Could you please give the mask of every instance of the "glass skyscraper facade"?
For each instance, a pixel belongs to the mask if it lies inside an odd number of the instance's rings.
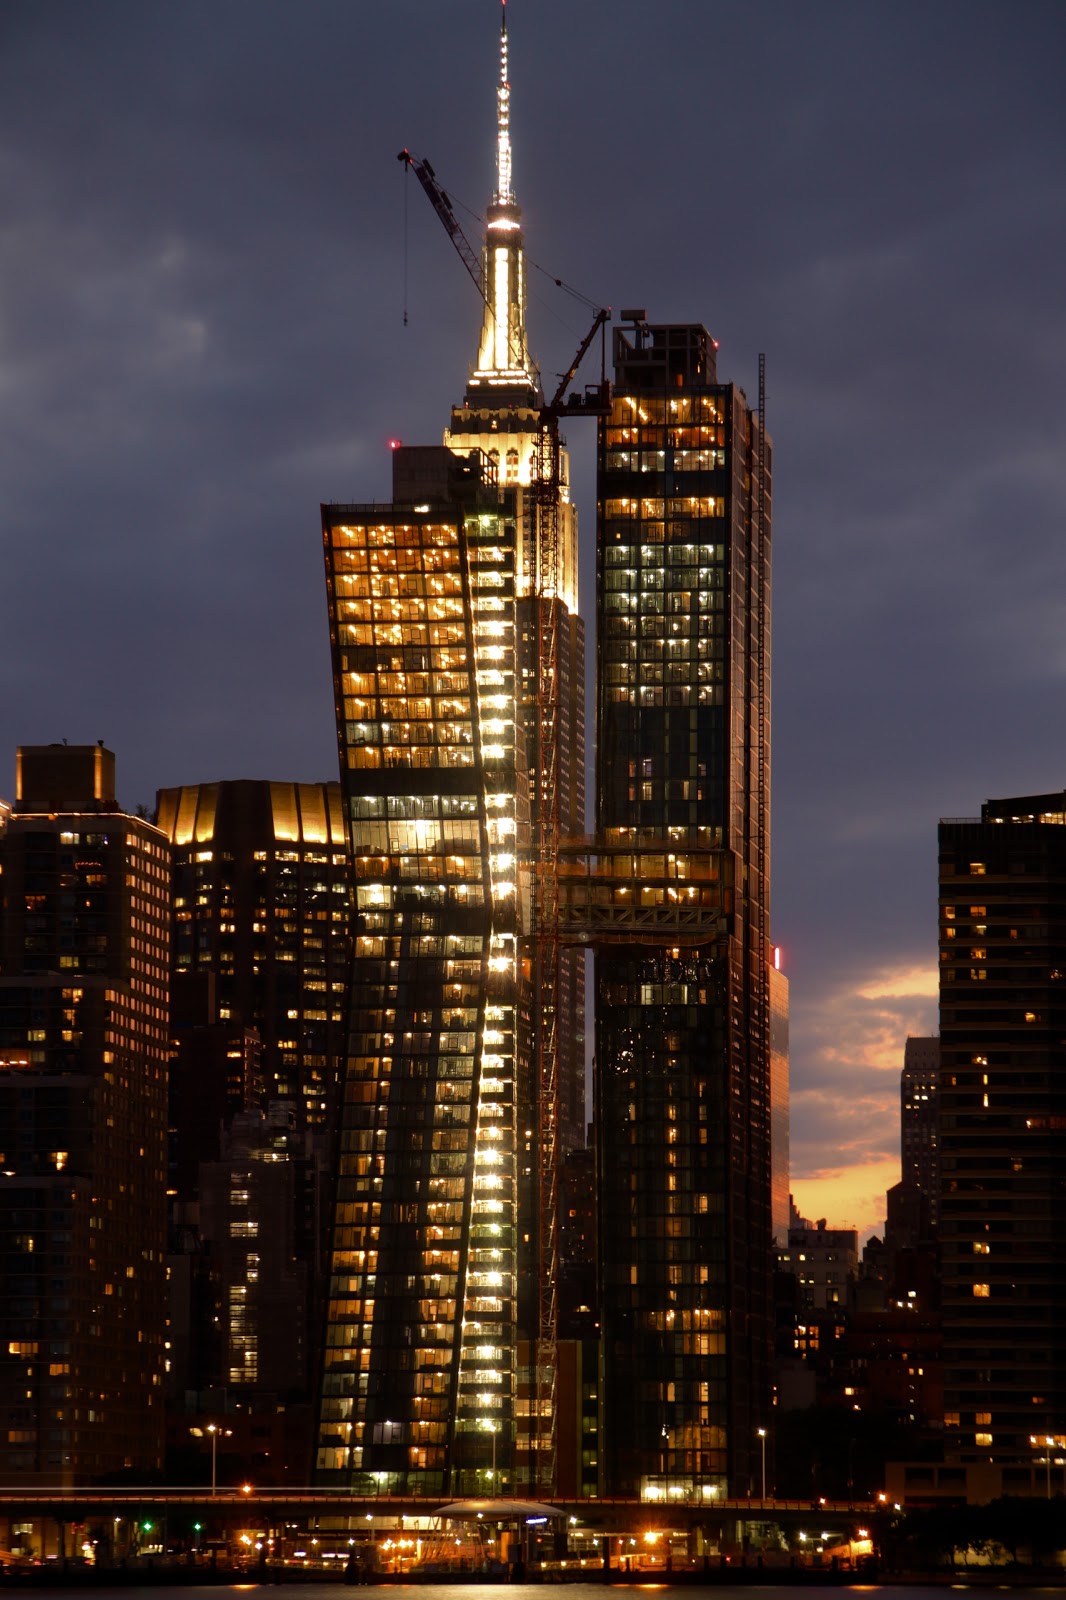
[[[357,1490],[456,1495],[550,1492],[557,1480],[559,1419],[557,1164],[581,1143],[584,1118],[583,984],[587,946],[596,950],[595,1116],[601,1370],[598,1449],[586,1453],[602,1494],[705,1502],[751,1488],[771,1405],[771,993],[769,931],[769,579],[771,458],[761,414],[716,374],[715,345],[702,326],[652,327],[635,312],[615,334],[615,398],[600,427],[597,538],[598,761],[595,840],[585,838],[584,626],[577,614],[577,533],[565,452],[553,438],[526,340],[523,235],[512,183],[505,25],[497,100],[497,176],[478,281],[486,304],[476,362],[441,449],[396,450],[392,503],[323,507],[343,802],[353,874],[355,950],[343,1084],[317,1464],[317,1481]],[[409,159],[454,241],[458,224],[428,165]]]
[[[569,497],[567,452],[545,428],[539,374],[529,354],[525,325],[526,275],[521,215],[512,184],[506,14],[501,10],[495,185],[480,264],[463,255],[485,299],[481,335],[462,403],[453,407],[443,446],[396,450],[392,504],[323,507],[345,816],[354,876],[354,947],[350,1037],[344,1075],[317,1475],[320,1481],[429,1494],[548,1489],[555,1475],[557,1340],[557,1163],[585,1138],[585,951],[530,940],[555,876],[538,855],[538,840],[585,833],[584,625],[577,613],[577,519]],[[454,239],[455,222],[433,180],[426,187]]]
[[[595,1118],[598,1161],[602,1350],[600,1492],[653,1499],[704,1499],[750,1491],[770,1402],[771,1169],[769,995],[769,668],[770,446],[741,390],[717,382],[714,343],[702,326],[649,326],[641,313],[623,313],[631,325],[616,329],[614,409],[600,428],[597,548],[597,846],[621,877],[632,874],[630,933],[620,923],[597,949],[595,985]],[[655,919],[676,911],[689,898],[702,904],[701,923],[685,936],[655,932]]]
[[[351,1024],[342,1097],[317,1477],[358,1490],[464,1495],[508,1484],[513,1456],[518,1327],[516,1233],[519,978],[517,953],[519,790],[516,762],[515,528],[512,497],[501,496],[486,460],[437,451],[398,452],[394,505],[325,505],[323,519],[343,792],[354,873],[355,921]]]

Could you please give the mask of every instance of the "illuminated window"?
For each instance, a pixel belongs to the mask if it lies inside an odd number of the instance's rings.
[[[973,1287],[973,1293],[975,1297],[984,1298],[990,1297],[990,1286],[986,1283],[975,1283]]]

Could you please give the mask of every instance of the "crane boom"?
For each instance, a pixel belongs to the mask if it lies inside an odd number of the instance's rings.
[[[602,308],[597,311],[594,320],[577,351],[567,371],[562,377],[552,398],[545,407],[545,411],[556,415],[562,406],[563,398],[590,346],[597,333],[611,318],[611,308]],[[603,381],[601,377],[601,391]]]
[[[396,158],[404,163],[405,169],[413,171],[418,179],[483,299],[486,295],[480,258],[468,241],[455,214],[449,198],[437,180],[434,170],[428,160],[415,156],[405,147]]]

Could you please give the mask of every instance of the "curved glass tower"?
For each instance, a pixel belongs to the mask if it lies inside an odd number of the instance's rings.
[[[354,869],[355,935],[349,1038],[341,1106],[317,1480],[365,1493],[484,1493],[512,1456],[517,1331],[515,1234],[517,965],[514,525],[490,475],[439,449],[397,453],[397,473],[435,457],[443,481],[426,498],[426,483],[397,482],[395,504],[322,507],[343,789]]]

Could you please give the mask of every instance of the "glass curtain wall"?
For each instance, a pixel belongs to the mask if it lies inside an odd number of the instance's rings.
[[[616,388],[612,414],[600,431],[598,538],[598,828],[604,849],[646,851],[667,874],[688,857],[703,856],[721,895],[700,936],[681,946],[642,932],[627,943],[620,933],[596,954],[596,1099],[599,1161],[601,1302],[604,1374],[601,1392],[601,1492],[659,1500],[701,1500],[750,1490],[754,1456],[769,1400],[770,1162],[767,920],[769,508],[754,516],[758,424],[739,390],[715,383],[713,343],[702,328],[641,327],[615,333]]]
[[[517,934],[514,527],[495,490],[473,497],[468,508],[326,506],[323,515],[341,762],[354,875],[355,939],[348,1053],[342,1095],[317,1480],[363,1492],[473,1494],[507,1489],[513,1460],[516,1353],[515,1239]]]

